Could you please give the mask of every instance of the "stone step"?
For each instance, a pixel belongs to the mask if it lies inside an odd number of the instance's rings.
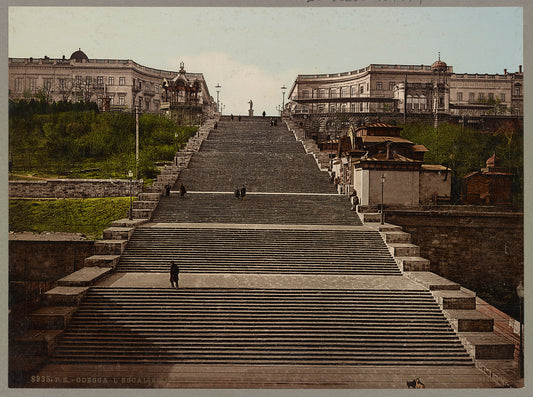
[[[71,287],[59,286],[44,292],[44,303],[49,306],[79,306],[81,299],[85,296],[87,292],[89,287]]]
[[[381,234],[384,240],[387,244],[392,243],[410,243],[411,235],[407,233],[400,231],[395,231],[391,232],[381,232]]]
[[[133,209],[132,213],[134,219],[144,219],[149,220],[151,217],[154,210],[150,209]]]
[[[487,332],[458,332],[458,337],[466,348],[466,349],[473,358],[481,360],[500,360],[513,359],[514,355],[514,344],[510,343],[505,339],[493,333]]]
[[[106,240],[129,240],[133,234],[135,228],[131,227],[109,227],[103,231],[103,239]]]
[[[420,252],[420,248],[416,245],[405,243],[387,243],[389,250],[393,256],[408,257],[412,257],[419,256]]]
[[[494,319],[490,318],[475,310],[444,310],[443,313],[450,323],[456,332],[493,332]]]
[[[84,264],[85,267],[105,267],[109,268],[114,269],[118,263],[121,255],[94,255],[86,258],[85,257]]]
[[[154,210],[157,206],[158,202],[154,201],[134,201],[132,204],[132,206],[134,210],[141,209]]]
[[[377,223],[381,222],[381,214],[379,213],[359,213],[359,215],[363,223]]]
[[[421,284],[426,288],[430,290],[458,290],[461,288],[460,285],[436,274],[431,272],[419,271],[413,272],[404,272],[405,276]]]
[[[416,256],[409,256],[403,257],[397,256],[394,258],[399,267],[402,272],[406,272],[421,271],[426,272],[430,270],[430,260]]]
[[[443,310],[474,310],[476,307],[476,296],[462,291],[446,290],[435,290],[433,294],[437,302]]]
[[[65,329],[76,311],[78,307],[62,306],[46,306],[38,309],[28,315],[30,329],[39,330],[56,330]]]
[[[138,198],[141,201],[157,201],[160,199],[161,195],[160,193],[139,193]]]
[[[119,255],[123,253],[127,245],[128,240],[100,240],[95,242],[94,246],[96,255]]]
[[[58,280],[58,286],[85,286],[94,285],[97,281],[101,279],[108,274],[109,274],[112,269],[108,268],[94,267],[85,267],[69,275]]]

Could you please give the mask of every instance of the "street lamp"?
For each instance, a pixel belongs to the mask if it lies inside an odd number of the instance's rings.
[[[524,314],[523,310],[524,294],[524,290],[523,283],[521,280],[516,290],[517,294],[520,301],[520,328],[519,335],[520,339],[519,350],[519,361],[518,359],[520,379],[524,379],[524,363],[523,340],[523,318]]]
[[[282,92],[282,106],[281,110],[283,113],[284,105],[285,90],[288,88],[283,84],[281,88]]]
[[[129,220],[131,220],[133,219],[132,206],[132,181],[133,173],[130,169],[128,172],[128,175],[130,183],[129,182],[130,188],[130,205],[129,216]]]
[[[384,223],[384,194],[383,196],[384,188],[385,176],[382,172],[381,177],[381,215],[380,222],[382,226]]]
[[[221,86],[217,83],[216,87],[215,85],[217,96],[217,112],[219,112],[219,94]]]

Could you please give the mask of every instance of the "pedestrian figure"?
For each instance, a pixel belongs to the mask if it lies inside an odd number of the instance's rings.
[[[231,115],[231,119],[233,122],[234,118],[233,114],[231,114]]]
[[[172,288],[178,288],[179,276],[179,267],[172,261],[169,263],[171,264],[170,271],[170,281]],[[174,284],[175,282],[175,286]]]
[[[273,124],[273,120],[274,119],[270,118],[270,126],[271,126],[275,125]]]
[[[262,117],[265,118],[266,117],[266,113],[264,110],[262,113]]]
[[[238,187],[234,192],[234,196],[238,199],[240,198],[240,191]]]
[[[171,185],[169,184],[168,183],[165,187],[165,195],[168,196],[170,195]]]
[[[240,194],[242,199],[244,199],[244,198],[246,194],[246,187],[244,184],[243,187],[241,189]]]
[[[274,126],[277,126],[277,119],[274,119]]]
[[[238,119],[239,123],[241,121],[241,117],[239,114]]]
[[[217,129],[218,128],[218,124],[219,123],[215,122],[214,127],[214,129]]]
[[[351,211],[355,211],[357,206],[359,203],[359,199],[357,195],[357,193],[355,189],[353,189],[353,190],[349,197],[350,200],[352,205],[351,210]]]
[[[180,197],[183,198],[186,192],[186,190],[183,184],[181,184],[179,189],[180,193]]]

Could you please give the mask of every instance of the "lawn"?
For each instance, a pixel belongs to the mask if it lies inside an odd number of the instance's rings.
[[[127,217],[130,201],[129,197],[111,198],[70,199],[48,200],[27,200],[21,199],[9,200],[9,225],[10,231],[19,232],[26,231],[38,233],[46,231],[54,232],[84,233],[88,238],[97,239],[102,238],[103,230],[108,227],[112,221]]]

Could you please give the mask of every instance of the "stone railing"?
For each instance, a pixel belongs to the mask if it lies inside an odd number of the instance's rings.
[[[9,198],[88,198],[111,197],[125,197],[130,195],[130,181],[126,179],[47,179],[49,180],[29,181],[9,181]],[[143,180],[133,180],[131,183],[131,194],[135,196],[143,190]]]

